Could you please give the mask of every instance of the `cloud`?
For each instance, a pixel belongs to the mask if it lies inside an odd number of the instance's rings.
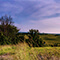
[[[40,18],[41,20],[41,18],[46,19],[44,17],[48,18],[49,17],[53,17],[51,16],[55,17],[54,16],[56,17],[58,13],[60,16],[60,5],[59,7],[60,4],[57,4],[55,1],[51,0],[53,1],[48,0],[50,1],[48,3],[44,3],[42,0],[41,4],[42,2],[41,6],[40,4],[35,5],[36,7],[36,9],[38,9],[36,12],[31,15],[31,17],[33,17],[34,19],[34,17],[38,19]],[[46,1],[45,0],[45,2],[46,2]],[[52,2],[52,3],[51,4],[51,2]]]
[[[56,17],[52,18],[48,18],[43,20],[36,20],[38,21],[31,20],[30,22],[36,27],[40,30],[42,31],[40,32],[48,32],[53,33],[51,32],[58,33],[59,32],[60,34],[60,17]],[[40,28],[39,29],[39,27],[40,27]]]
[[[14,12],[12,13],[18,13],[22,11],[23,9],[23,7],[18,5],[17,5],[7,2],[8,3],[2,3],[1,7],[0,8],[0,13],[1,11],[6,12],[12,12],[10,13]]]
[[[52,18],[48,18],[43,20],[37,20],[33,21],[35,20],[30,20],[28,23],[24,24],[17,24],[19,23],[15,24],[19,29],[22,29],[20,31],[24,32],[22,31],[26,32],[30,30],[31,29],[38,29],[41,33],[45,32],[46,33],[60,33],[60,17],[56,17]]]
[[[46,18],[50,17],[50,16],[55,15],[59,13],[60,13],[60,5],[59,7],[60,4],[56,4],[58,3],[54,0],[48,0],[50,1],[46,0],[42,1],[44,0],[31,0],[33,1],[29,0],[28,1],[26,0],[21,1],[23,0],[13,0],[14,2],[12,4],[12,1],[4,2],[2,1],[1,7],[0,8],[0,12],[8,12],[9,15],[9,13],[14,15],[17,16],[25,17],[29,18],[33,18],[40,19],[45,17]],[[53,16],[53,17],[54,17],[55,16]]]
[[[21,26],[21,31],[27,31],[32,28],[41,30],[41,32],[59,32],[60,28],[59,29],[60,21],[60,0],[56,1],[58,0],[11,0],[13,1],[9,0],[7,1],[5,0],[0,0],[1,4],[0,2],[0,15],[7,14],[12,15],[14,19],[14,21],[16,24],[15,25],[20,28]]]

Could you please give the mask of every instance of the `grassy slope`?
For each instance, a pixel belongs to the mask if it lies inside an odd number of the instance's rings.
[[[52,45],[56,43],[58,43],[60,47],[60,36],[59,35],[57,36],[50,34],[46,35],[40,35],[40,39],[41,38],[45,41],[48,46],[49,44]],[[29,36],[25,35],[25,39],[28,39],[28,37]]]
[[[60,36],[57,36],[49,34],[50,35],[40,35],[41,38],[45,41],[47,45],[52,44],[52,45],[56,43],[58,43],[60,46]]]
[[[46,58],[50,58],[53,54],[54,56],[55,58],[55,56],[59,58],[60,56],[60,47],[38,47],[32,48],[34,47],[30,48],[26,43],[22,44],[24,43],[16,45],[10,45],[12,46],[8,45],[4,46],[0,46],[0,60],[2,59],[6,59],[9,60],[7,59],[14,60],[38,60],[39,56],[40,58],[43,57],[43,59],[45,55],[46,60],[48,59]],[[2,56],[2,57],[1,58],[1,56]]]

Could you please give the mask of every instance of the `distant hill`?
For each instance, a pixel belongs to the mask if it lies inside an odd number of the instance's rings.
[[[55,35],[60,35],[60,34],[52,33],[38,33],[41,35],[46,35],[50,34]],[[24,34],[28,34],[28,32],[18,32]]]

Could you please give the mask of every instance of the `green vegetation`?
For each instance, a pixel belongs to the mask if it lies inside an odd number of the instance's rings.
[[[0,60],[56,60],[54,59],[59,60],[60,58],[60,35],[50,34],[42,34],[38,32],[40,31],[33,29],[29,30],[29,32],[27,33],[19,33],[19,29],[17,29],[17,27],[13,25],[12,19],[9,15],[9,18],[8,16],[4,16],[0,18]]]
[[[3,59],[9,60],[7,59],[12,60],[29,60],[27,59],[32,60],[39,60],[39,59],[43,60],[41,59],[48,60],[48,59],[51,60],[55,58],[55,60],[60,59],[60,47],[42,47],[44,48],[40,47],[36,47],[32,48],[34,47],[30,48],[25,42],[23,43],[20,44],[20,43],[16,45],[12,45],[0,46],[0,58],[1,56],[0,60],[1,59],[5,60]]]
[[[0,18],[0,45],[13,44],[15,44],[19,42],[19,40],[17,40],[17,35],[15,34],[17,34],[19,30],[17,29],[18,28],[14,26],[12,20],[13,19],[9,16],[10,17],[6,16],[4,16]]]
[[[19,31],[16,26],[13,25],[12,19],[9,15],[9,18],[8,16],[4,16],[0,18],[0,24],[1,22],[0,27],[0,45],[7,45],[8,44],[9,45],[14,44],[18,44],[19,42],[22,43],[20,42],[25,42],[31,47],[42,47],[44,45],[43,41],[39,36],[39,31],[37,30],[32,30],[34,29],[29,30],[29,35],[27,35],[29,39],[25,39],[24,35],[19,34],[18,31]]]
[[[44,45],[49,46],[56,46],[60,47],[60,35],[50,34],[46,34],[48,35],[40,35],[40,37],[44,40],[46,44]]]
[[[39,32],[40,31],[36,30],[31,29],[30,31],[29,29],[29,34],[28,37],[30,38],[25,40],[28,44],[31,48],[32,46],[35,47],[42,47],[44,44],[43,40],[39,37]]]

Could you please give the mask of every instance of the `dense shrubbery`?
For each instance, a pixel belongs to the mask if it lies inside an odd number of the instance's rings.
[[[30,47],[40,47],[44,45],[44,44],[43,40],[39,37],[39,32],[40,31],[36,30],[31,29],[30,31],[29,29],[29,37],[28,35],[29,39],[26,39],[26,41]]]
[[[12,23],[12,18],[10,17],[4,16],[0,18],[0,45],[11,44],[15,44],[19,42],[19,40],[17,38],[17,34],[19,30],[20,29],[16,29],[18,28],[16,27],[12,24],[13,22]]]
[[[31,47],[39,47],[44,46],[44,42],[43,42],[42,38],[39,37],[39,31],[37,30],[32,30],[34,29],[29,30],[29,31],[28,35],[27,33],[28,39],[25,39],[24,36],[26,34],[22,35],[24,34],[20,34],[18,33],[19,29],[17,29],[17,27],[13,25],[12,19],[9,15],[9,18],[8,16],[4,16],[0,18],[0,45],[12,44],[16,44],[20,42],[21,44],[21,42],[25,42]]]
[[[32,29],[28,31],[30,32],[26,33],[22,34],[24,33],[17,33],[19,32],[19,28],[18,30],[17,27],[13,25],[12,18],[10,17],[4,16],[0,18],[0,45],[4,45],[9,44],[7,45],[12,44],[17,44],[22,42],[26,42],[30,47],[37,47],[48,46],[55,47],[60,46],[60,43],[53,43],[49,45],[50,44],[46,44],[43,40],[44,39],[45,40],[49,41],[47,40],[51,41],[54,40],[58,40],[55,38],[56,37],[59,39],[60,39],[60,36],[57,37],[57,35],[55,35],[55,37],[50,37],[50,35],[48,38],[47,34],[43,34],[43,35],[47,35],[44,37],[40,38],[39,31],[37,30]],[[41,35],[42,35],[42,34],[41,34]],[[42,39],[42,38],[43,38],[43,39]]]
[[[2,33],[0,33],[0,45],[11,44],[15,44],[19,42],[19,40],[17,36],[18,35],[12,36],[14,37],[10,36],[6,36]]]
[[[10,17],[6,16],[4,16],[0,18],[0,45],[12,44],[16,44],[20,42],[24,42],[28,43],[29,46],[37,47],[38,46],[43,46],[43,41],[40,37],[39,39],[39,31],[37,30],[33,30],[32,28],[29,32],[29,36],[28,34],[29,39],[26,39],[25,41],[24,36],[25,35],[21,34],[18,33],[19,29],[16,29],[18,28],[14,26],[12,20],[13,19],[9,16]]]
[[[48,46],[55,47],[60,47],[60,44],[58,43],[53,43],[55,44],[51,44]]]

